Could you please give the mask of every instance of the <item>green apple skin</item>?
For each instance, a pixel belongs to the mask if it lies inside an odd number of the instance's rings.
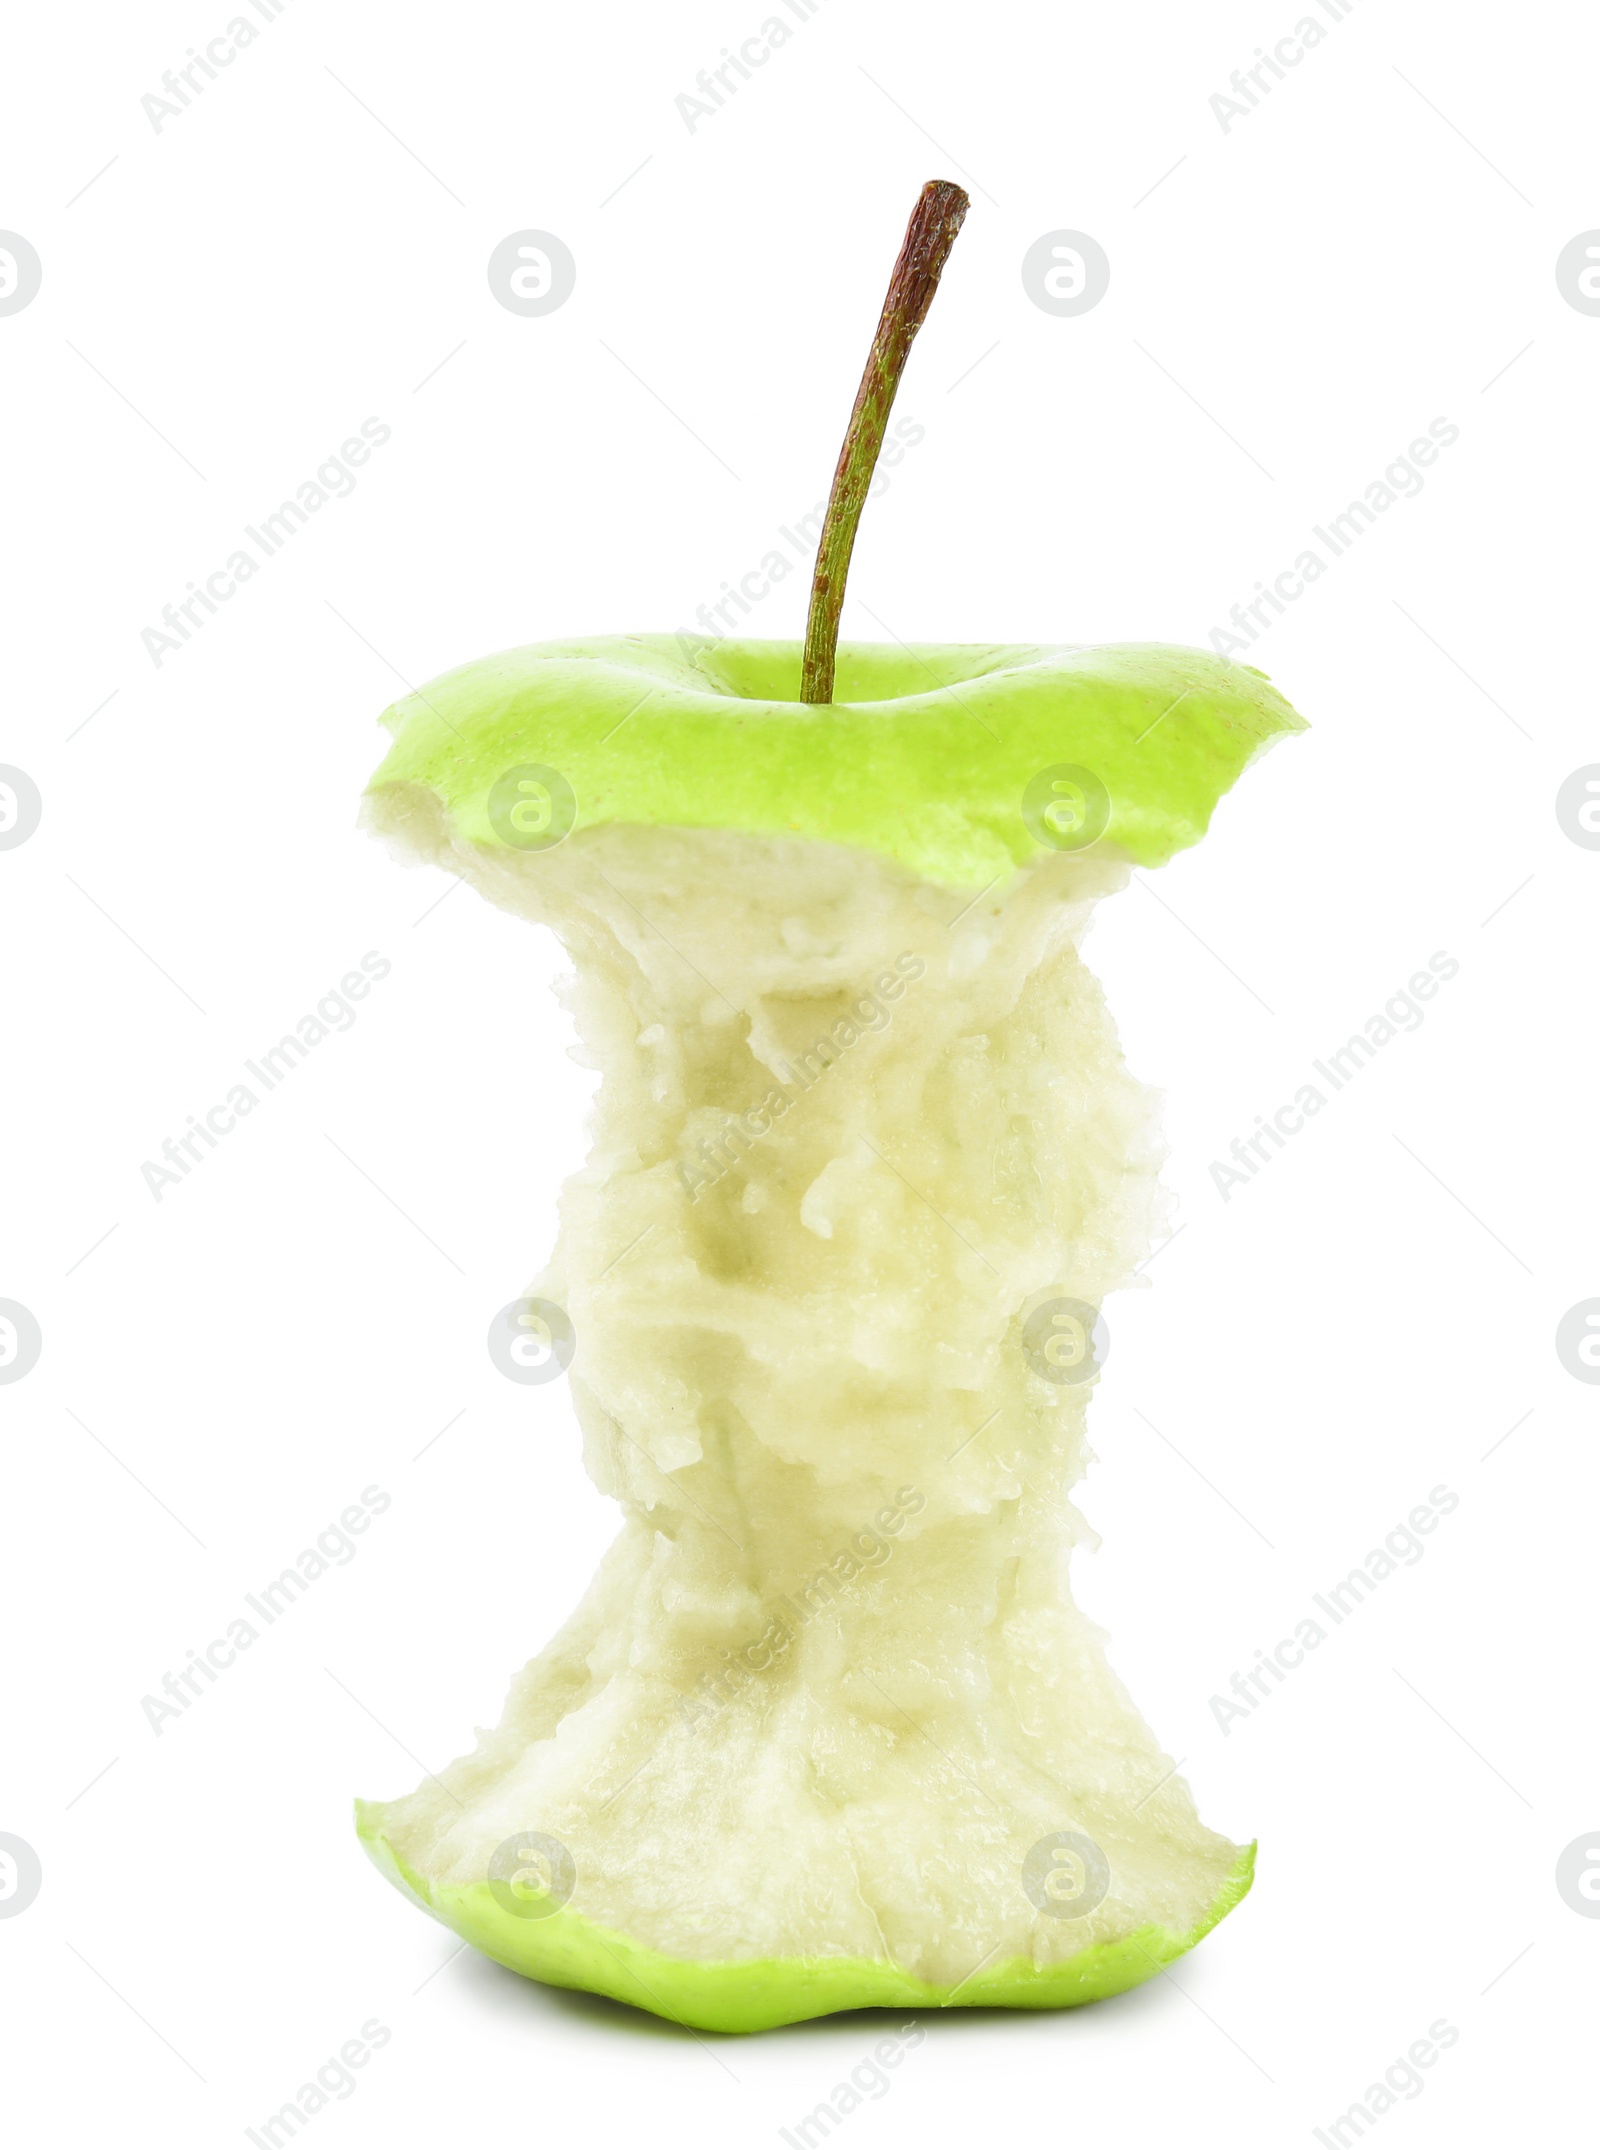
[[[833,704],[798,702],[799,642],[702,642],[662,635],[547,643],[513,649],[451,671],[385,712],[394,745],[369,786],[374,794],[414,785],[438,796],[460,841],[504,848],[489,811],[490,792],[508,770],[529,763],[557,770],[575,794],[577,830],[614,822],[718,828],[810,838],[885,853],[913,873],[951,887],[986,887],[1042,851],[1020,808],[1025,790],[1044,770],[1064,765],[1089,770],[1110,796],[1103,845],[1145,867],[1158,865],[1205,834],[1215,804],[1264,747],[1305,725],[1261,673],[1209,653],[1161,645],[1091,646],[841,645]]]
[[[434,1889],[404,1862],[382,1834],[382,1803],[357,1801],[357,1832],[376,1866],[402,1893],[491,1959],[541,1983],[600,1993],[693,2029],[747,2034],[856,2008],[935,2009],[970,2007],[1060,2009],[1108,1998],[1142,1984],[1196,1945],[1250,1891],[1257,1847],[1251,1843],[1205,1918],[1186,1934],[1151,1926],[1042,1968],[1022,1959],[988,1964],[953,1988],[927,1984],[886,1961],[825,1957],[716,1962],[669,1956],[591,1922],[568,1905],[542,1919],[523,1919],[503,1909],[487,1885]]]

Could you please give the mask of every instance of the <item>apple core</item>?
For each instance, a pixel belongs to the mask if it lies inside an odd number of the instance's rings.
[[[1154,1101],[1132,1077],[1080,947],[1096,903],[1202,836],[1223,793],[1266,747],[1303,724],[1259,672],[1167,645],[838,645],[845,569],[894,391],[968,203],[959,187],[931,182],[913,213],[835,475],[804,644],[629,636],[520,647],[446,674],[387,713],[393,743],[368,792],[368,820],[406,856],[455,871],[495,904],[558,935],[575,967],[563,995],[598,1083],[589,1160],[563,1191],[557,1247],[527,1296],[527,1330],[559,1342],[591,1476],[621,1509],[621,1529],[568,1625],[516,1677],[499,1725],[408,1797],[358,1807],[359,1834],[392,1882],[484,1952],[537,1980],[604,1993],[697,2029],[751,2031],[861,2005],[1064,2007],[1128,1989],[1193,1945],[1249,1888],[1254,1853],[1209,1830],[1070,1595],[1069,1555],[1091,1535],[1072,1498],[1087,1465],[1086,1410],[1107,1349],[1103,1302],[1135,1279],[1162,1220]]]

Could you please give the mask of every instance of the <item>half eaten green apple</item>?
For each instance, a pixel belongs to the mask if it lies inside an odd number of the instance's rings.
[[[389,1878],[481,1950],[537,1980],[604,1993],[697,2028],[748,2031],[856,2006],[1067,2006],[1131,1988],[1193,1945],[1249,1888],[1252,1853],[1209,1831],[1068,1590],[1088,1399],[1106,1348],[1098,1309],[1147,1257],[1160,1221],[1157,1129],[1078,947],[1096,901],[1204,834],[1214,806],[1249,760],[1301,721],[1257,672],[1167,647],[835,647],[848,544],[902,363],[966,201],[934,184],[913,217],[836,479],[805,645],[628,638],[522,648],[451,673],[388,712],[394,743],[368,794],[370,820],[399,845],[560,935],[577,969],[567,1002],[600,1076],[590,1160],[564,1192],[557,1252],[529,1294],[526,1335],[565,1362],[592,1476],[622,1508],[623,1528],[566,1629],[516,1677],[500,1726],[407,1798],[359,1807],[360,1835]]]

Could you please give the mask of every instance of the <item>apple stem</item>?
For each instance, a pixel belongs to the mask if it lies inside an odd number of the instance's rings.
[[[833,479],[815,564],[802,664],[801,701],[826,705],[833,697],[837,645],[846,582],[857,528],[912,342],[929,309],[943,269],[970,203],[964,190],[951,182],[929,181],[914,208],[891,278],[879,324],[859,387]]]

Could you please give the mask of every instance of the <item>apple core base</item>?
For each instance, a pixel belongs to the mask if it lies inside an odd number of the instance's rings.
[[[952,2007],[1065,2008],[1115,1996],[1144,1982],[1196,1945],[1248,1893],[1253,1880],[1255,1845],[1245,1846],[1236,1868],[1203,1919],[1184,1934],[1152,1924],[1116,1940],[1087,1944],[1074,1956],[1040,1965],[1022,1957],[988,1963],[955,1985],[929,1984],[887,1961],[835,1956],[708,1962],[670,1956],[596,1924],[567,1906],[545,1917],[525,1919],[504,1909],[487,1884],[437,1888],[409,1867],[383,1836],[378,1803],[356,1802],[357,1831],[374,1864],[409,1898],[492,1960],[538,1982],[607,1996],[692,2029],[748,2034],[847,2010],[875,2007],[928,2010]]]

